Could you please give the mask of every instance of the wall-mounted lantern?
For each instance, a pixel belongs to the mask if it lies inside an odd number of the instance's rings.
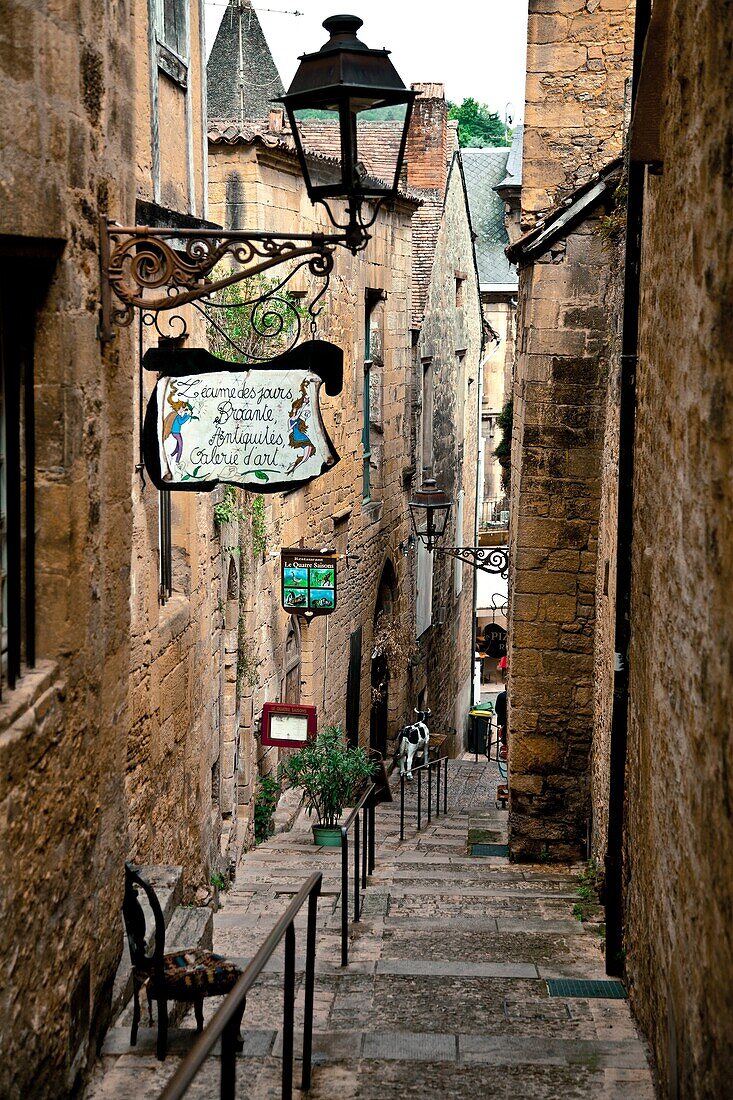
[[[427,550],[455,558],[485,572],[501,575],[505,579],[508,575],[508,550],[503,547],[445,547],[437,545],[437,541],[444,536],[452,502],[445,492],[439,488],[434,479],[427,479],[408,503],[416,539],[425,545]]]
[[[361,206],[364,200],[384,200],[394,198],[397,192],[415,93],[404,86],[389,58],[389,50],[371,50],[356,36],[363,20],[351,15],[338,15],[328,19],[322,24],[332,37],[318,52],[302,55],[299,67],[288,91],[281,99],[287,111],[310,201],[324,203],[333,222],[337,224],[326,202],[328,198],[344,199],[349,205],[349,234],[353,236],[355,251],[365,243]],[[340,158],[331,160],[307,158],[309,129],[324,124],[338,126],[340,138]],[[389,108],[389,118],[402,124],[398,141],[378,143],[379,164],[374,161],[375,143],[367,138],[369,123],[385,118],[385,108]]]
[[[334,250],[338,244],[355,253],[366,246],[381,202],[395,197],[399,183],[414,93],[405,87],[384,50],[371,50],[355,36],[363,21],[353,16],[339,15],[323,22],[331,37],[319,52],[304,55],[290,88],[282,98],[291,123],[295,145],[311,201],[324,203],[337,232],[287,235],[251,230],[127,227],[102,219],[100,256],[102,280],[100,339],[109,341],[114,335],[114,325],[130,325],[137,308],[156,322],[160,313],[205,299],[228,286],[290,260],[306,264],[313,275],[327,280],[334,265]],[[308,157],[307,126],[328,125],[329,117],[338,125],[340,157]],[[378,163],[369,161],[375,144],[363,141],[366,123],[384,115],[384,107],[400,126],[398,140],[380,143]],[[348,223],[341,226],[328,207],[328,198],[342,199],[348,204]],[[226,256],[238,266],[211,280],[210,273]],[[366,221],[361,207],[366,200],[375,205]]]

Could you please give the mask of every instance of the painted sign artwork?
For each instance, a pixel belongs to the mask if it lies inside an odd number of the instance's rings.
[[[285,610],[298,613],[319,614],[329,613],[336,608],[336,570],[337,560],[335,555],[327,555],[311,551],[304,551],[296,548],[281,550],[281,581],[282,605]]]
[[[259,492],[286,490],[307,483],[333,466],[338,460],[322,420],[318,397],[324,381],[324,369],[318,370],[318,351],[325,360],[326,390],[332,393],[334,378],[334,360],[340,361],[341,350],[320,340],[303,345],[265,365],[247,369],[241,364],[227,364],[202,349],[156,349],[157,355],[145,354],[145,367],[160,371],[146,414],[144,452],[145,466],[158,488],[208,491],[223,481]]]

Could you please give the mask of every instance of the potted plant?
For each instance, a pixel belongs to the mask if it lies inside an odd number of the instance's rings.
[[[372,777],[375,766],[364,749],[346,745],[341,727],[329,726],[311,741],[288,757],[280,766],[280,777],[295,786],[302,788],[305,805],[309,814],[315,813],[317,821],[313,826],[315,844],[339,846],[341,842],[340,828],[337,824],[345,806],[353,804],[364,786]]]

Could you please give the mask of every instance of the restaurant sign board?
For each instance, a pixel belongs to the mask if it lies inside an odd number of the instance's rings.
[[[288,612],[312,615],[325,614],[335,611],[337,594],[337,555],[333,552],[310,551],[297,548],[282,548],[281,553],[281,597],[282,607]]]

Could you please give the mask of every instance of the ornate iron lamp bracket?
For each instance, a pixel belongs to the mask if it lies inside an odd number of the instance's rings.
[[[434,551],[457,559],[485,572],[507,579],[509,570],[508,559],[508,552],[507,548],[489,547],[442,547],[434,546]]]
[[[100,219],[101,302],[100,339],[107,342],[115,336],[115,326],[130,326],[136,310],[156,319],[161,312],[174,311],[187,304],[204,300],[222,289],[288,261],[299,261],[299,266],[306,263],[312,276],[327,279],[334,267],[334,252],[337,245],[354,249],[353,226],[343,233],[286,235],[246,230],[186,229],[139,226],[123,227],[111,220]],[[227,256],[234,262],[231,272],[210,278],[212,271]],[[363,246],[369,236],[363,231]]]

